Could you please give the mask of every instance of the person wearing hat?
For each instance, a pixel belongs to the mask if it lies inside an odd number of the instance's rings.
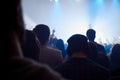
[[[70,57],[67,61],[56,67],[55,70],[59,72],[62,76],[71,80],[108,80],[109,78],[109,71],[105,69],[105,68],[94,62],[87,57],[89,46],[88,47],[88,42],[87,37],[83,36],[85,35],[77,34],[75,34],[71,36],[67,41],[68,42],[67,53]]]

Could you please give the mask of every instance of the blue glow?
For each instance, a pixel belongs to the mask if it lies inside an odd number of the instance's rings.
[[[59,0],[55,0],[55,2],[59,2]]]
[[[112,43],[114,39],[116,39],[118,38],[120,42],[120,30],[119,32],[120,26],[120,0],[82,0],[78,3],[74,1],[76,0],[55,0],[50,0],[53,2],[50,2],[46,3],[46,0],[39,0],[42,2],[38,3],[37,1],[33,0],[23,0],[24,4],[23,3],[24,10],[24,14],[28,15],[27,20],[26,18],[27,29],[31,29],[31,31],[35,24],[47,24],[50,28],[51,32],[54,28],[56,30],[55,35],[59,40],[59,38],[63,39],[66,44],[67,40],[71,35],[76,34],[76,33],[85,35],[88,28],[92,28],[96,30],[96,37],[95,41],[98,42],[105,42]],[[35,7],[40,7],[38,8]],[[33,27],[30,26],[32,25]]]
[[[101,5],[106,1],[104,0],[96,0],[95,3],[100,6]]]
[[[113,0],[114,3],[115,1],[115,3],[119,1],[117,0]]]
[[[60,3],[59,2],[55,2],[57,3],[54,3],[52,9],[51,10],[50,19],[50,23],[54,28],[59,24],[60,24],[62,18],[61,15],[62,17],[62,12]],[[57,1],[59,0],[54,0]]]
[[[97,0],[99,3],[103,3],[104,0]]]
[[[119,0],[113,0],[113,5],[117,5],[115,6],[119,5]]]
[[[89,17],[90,15],[89,21],[93,26],[95,21],[95,20],[98,15],[98,14],[102,8],[103,6],[104,8],[103,2],[104,4],[104,0],[94,0],[96,1],[92,1],[89,6]]]

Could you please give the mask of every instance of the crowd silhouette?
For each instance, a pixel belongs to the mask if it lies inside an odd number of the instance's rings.
[[[38,41],[37,40],[39,47],[39,62],[48,64],[49,66],[53,68],[59,64],[62,63],[62,57],[61,53],[62,55],[61,51],[53,48],[48,47],[50,32],[50,30],[48,26],[43,24],[40,24],[36,26],[33,30],[33,32],[34,32],[36,36]]]
[[[1,45],[2,49],[1,53],[2,53],[0,57],[1,61],[1,66],[0,71],[1,75],[0,80],[63,80],[65,79],[61,77],[59,73],[58,73],[53,70],[48,66],[39,62],[39,63],[33,60],[33,58],[29,57],[27,59],[27,55],[25,58],[23,54],[29,54],[27,53],[23,53],[22,46],[24,42],[26,36],[25,35],[24,23],[23,19],[21,3],[21,0],[11,0],[7,1],[9,4],[7,6],[9,7],[1,7],[4,8],[2,9],[8,12],[7,13],[7,15],[5,15],[6,12],[1,12],[4,13],[5,17],[6,17],[5,19],[9,18],[8,19],[8,20],[3,21],[3,23],[8,23],[3,25],[5,26],[2,29],[2,43]],[[1,2],[6,5],[6,1]],[[33,55],[31,52],[30,55]],[[27,41],[29,41],[28,39]],[[29,48],[31,48],[30,46]],[[26,52],[25,50],[24,52]],[[32,43],[32,40],[31,41]],[[35,54],[36,56],[36,53]]]
[[[3,7],[7,12],[8,13],[6,16],[8,20],[2,22],[5,22],[4,26],[1,32],[2,32],[1,37],[1,48],[2,46],[1,55],[1,68],[0,73],[2,74],[1,76],[1,80],[3,79],[8,80],[120,80],[120,43],[114,44],[113,43],[107,52],[105,46],[96,42],[95,41],[96,35],[96,31],[93,29],[89,29],[86,31],[86,35],[81,34],[76,34],[70,35],[72,36],[68,38],[67,43],[68,43],[67,48],[65,48],[65,44],[63,40],[58,38],[54,35],[55,31],[54,29],[52,34],[50,34],[50,29],[48,25],[44,24],[37,24],[33,30],[29,30],[25,29],[24,24],[23,17],[22,13],[21,0],[12,0],[8,1],[9,5],[8,6],[10,7]],[[3,2],[4,4],[7,2]],[[3,13],[7,13],[5,12],[3,11]]]

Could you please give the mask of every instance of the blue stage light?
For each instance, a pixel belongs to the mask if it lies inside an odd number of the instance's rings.
[[[97,0],[98,2],[99,3],[103,3],[104,0]]]
[[[58,2],[60,0],[55,0],[55,2]]]
[[[118,3],[119,0],[113,0],[114,3]]]
[[[119,6],[120,5],[119,0],[113,0],[112,4],[115,6]]]

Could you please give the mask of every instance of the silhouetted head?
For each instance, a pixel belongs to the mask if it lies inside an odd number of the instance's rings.
[[[111,53],[116,54],[116,55],[120,53],[120,44],[116,44],[112,47],[111,52]]]
[[[96,31],[93,29],[88,29],[86,33],[87,37],[88,37],[89,41],[94,41],[94,40],[96,36]]]
[[[22,46],[23,53],[25,57],[31,58],[38,61],[39,60],[38,56],[39,57],[38,55],[39,51],[38,45],[37,45],[34,33],[30,30],[25,30],[25,36],[26,36],[24,44]]]
[[[8,2],[4,1],[0,3],[4,4],[8,3],[7,6],[0,7],[3,8],[3,11],[0,12],[4,15],[3,18],[5,19],[2,19],[2,23],[4,23],[2,28],[1,29],[2,34],[0,34],[2,38],[1,39],[2,44],[1,46],[3,47],[4,53],[7,53],[4,55],[8,56],[12,56],[11,55],[13,51],[17,53],[17,47],[12,47],[16,45],[17,45],[22,42],[24,38],[23,39],[24,35],[24,25],[22,12],[21,5],[21,0],[10,0],[6,1]],[[8,53],[10,54],[7,54]]]
[[[48,43],[50,34],[50,30],[48,26],[44,24],[40,24],[36,26],[33,30],[34,32],[37,36],[39,40],[41,45],[44,45]]]
[[[59,49],[63,49],[64,47],[64,41],[62,39],[58,39],[56,45],[57,48]]]
[[[118,62],[120,61],[120,44],[116,44],[112,47],[110,56],[112,61],[113,61],[115,62],[113,63]]]
[[[4,22],[7,23],[3,25],[7,26],[3,28],[6,29],[2,31],[6,31],[7,35],[10,35],[12,33],[16,33],[21,41],[23,40],[23,35],[24,37],[23,33],[24,35],[24,25],[22,12],[21,5],[21,0],[12,0],[11,2],[11,0],[7,2],[10,3],[6,5],[10,7],[4,7],[4,10],[8,12],[4,12],[9,14],[6,15],[7,19],[8,20]]]
[[[67,52],[69,56],[70,54],[70,57],[73,53],[77,52],[81,52],[87,54],[88,52],[88,44],[87,37],[83,36],[85,35],[78,34],[74,34],[76,35],[72,35],[67,41],[68,43]]]

